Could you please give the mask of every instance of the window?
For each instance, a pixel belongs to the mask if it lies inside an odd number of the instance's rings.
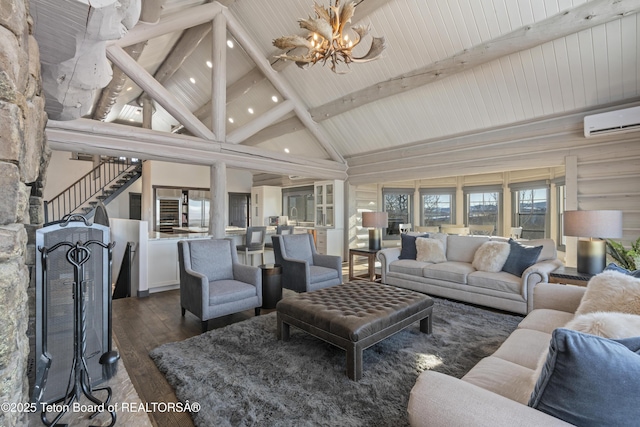
[[[556,242],[558,242],[557,249],[561,251],[566,251],[566,238],[564,235],[564,213],[566,206],[566,186],[563,181],[562,183],[557,183],[556,186],[557,214],[558,227],[557,228]]]
[[[501,201],[502,203],[502,188],[498,186],[494,187],[468,187],[464,189],[465,199],[465,215],[467,222],[467,226],[476,225],[493,225],[495,230],[501,230],[502,217]]]
[[[383,189],[383,208],[388,214],[388,226],[384,231],[384,239],[395,240],[399,240],[399,224],[405,224],[412,223],[413,219],[412,211],[413,197],[414,189]]]
[[[549,224],[549,185],[545,182],[538,182],[534,183],[520,183],[511,185],[513,208],[513,226],[518,227],[522,227],[522,233],[521,237],[525,239],[533,239],[544,238],[548,236]]]
[[[286,188],[282,190],[282,210],[284,214],[288,216],[290,221],[303,222],[314,222],[314,216],[315,212],[314,207],[314,186],[310,186]]]
[[[454,209],[456,188],[446,188],[444,189],[420,189],[421,209],[421,214],[420,224],[423,226],[437,226],[443,224],[450,224],[454,223],[455,215]]]

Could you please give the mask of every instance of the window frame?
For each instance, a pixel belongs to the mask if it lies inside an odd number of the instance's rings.
[[[503,203],[503,188],[501,184],[494,185],[468,186],[463,187],[464,203],[464,210],[465,226],[469,227],[471,225],[469,220],[470,206],[470,194],[487,193],[497,193],[497,217],[496,224],[491,224],[495,226],[495,230],[503,230],[503,210],[504,212]]]
[[[387,213],[386,197],[389,195],[406,195],[408,204],[407,211],[407,215],[408,221],[404,222],[414,224],[413,220],[414,200],[414,188],[382,188],[382,210]],[[400,234],[388,234],[389,226],[382,229],[383,240],[400,240]],[[389,225],[393,219],[389,214],[388,225]]]
[[[550,234],[550,224],[551,198],[549,181],[533,181],[521,182],[509,184],[509,188],[511,192],[512,224],[513,227],[518,227],[522,226],[520,223],[520,194],[522,191],[545,190],[546,206],[546,210],[544,216],[544,229],[542,238],[548,238]],[[524,234],[526,230],[523,229],[523,233],[522,238],[527,239]]]
[[[420,225],[423,226],[449,224],[454,224],[456,216],[456,193],[457,189],[454,187],[444,187],[440,188],[419,188]],[[436,224],[425,224],[424,205],[424,196],[440,196],[442,195],[448,195],[450,198],[450,205],[449,203],[450,213],[449,222],[440,222]]]

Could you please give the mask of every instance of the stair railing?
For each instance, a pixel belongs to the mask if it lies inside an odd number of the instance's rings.
[[[49,201],[44,201],[44,216],[45,224],[61,220],[66,215],[77,211],[90,200],[99,194],[104,194],[104,190],[110,185],[126,173],[134,170],[137,166],[141,164],[139,160],[133,161],[130,159],[112,158],[103,161],[97,166]]]

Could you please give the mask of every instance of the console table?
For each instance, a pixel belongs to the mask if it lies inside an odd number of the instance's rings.
[[[583,273],[578,272],[576,268],[563,266],[550,273],[549,274],[549,283],[555,283],[570,284],[580,286],[587,286],[588,282],[594,275]]]
[[[376,255],[379,250],[375,250],[366,248],[353,248],[349,250],[349,280],[367,280],[373,282],[381,276],[375,273],[375,265]],[[367,257],[368,266],[368,270],[367,275],[354,275],[354,256]]]

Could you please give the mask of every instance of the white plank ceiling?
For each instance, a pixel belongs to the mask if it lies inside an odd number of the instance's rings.
[[[503,56],[428,84],[351,109],[319,122],[331,143],[344,158],[439,138],[574,112],[595,107],[634,101],[640,97],[640,18],[637,13],[638,1],[622,0],[634,8],[634,13],[528,48],[519,49],[517,40]],[[394,80],[521,28],[536,25],[555,15],[589,3],[601,5],[603,1],[560,0],[363,0],[358,9],[373,4],[372,12],[361,18],[360,23],[371,23],[371,34],[385,37],[388,45],[382,59],[369,63],[352,65],[350,73],[337,75],[319,64],[305,71],[295,66],[284,67],[279,73],[311,111],[355,92]],[[272,46],[272,40],[283,35],[302,34],[296,21],[312,13],[313,0],[229,0],[224,3],[246,31],[262,56],[274,62],[273,56],[279,52]],[[164,86],[193,113],[211,100],[211,70],[205,63],[211,59],[212,37],[209,33]],[[246,93],[227,101],[227,135],[274,107],[272,96],[282,97],[265,78],[247,88]],[[326,159],[330,157],[311,133],[298,126],[298,130],[265,139],[256,146],[279,153],[288,148],[292,155]],[[128,79],[107,120],[140,125],[142,118],[136,101],[142,90]],[[151,75],[158,69],[180,37],[180,31],[149,40],[138,61]],[[235,46],[227,49],[227,88],[237,82],[254,68],[255,64],[229,34]],[[191,0],[166,0],[161,15],[163,19],[206,2]],[[154,128],[164,132],[181,124],[159,106],[154,116]],[[210,128],[210,118],[200,117]],[[329,0],[317,0],[327,6]]]

